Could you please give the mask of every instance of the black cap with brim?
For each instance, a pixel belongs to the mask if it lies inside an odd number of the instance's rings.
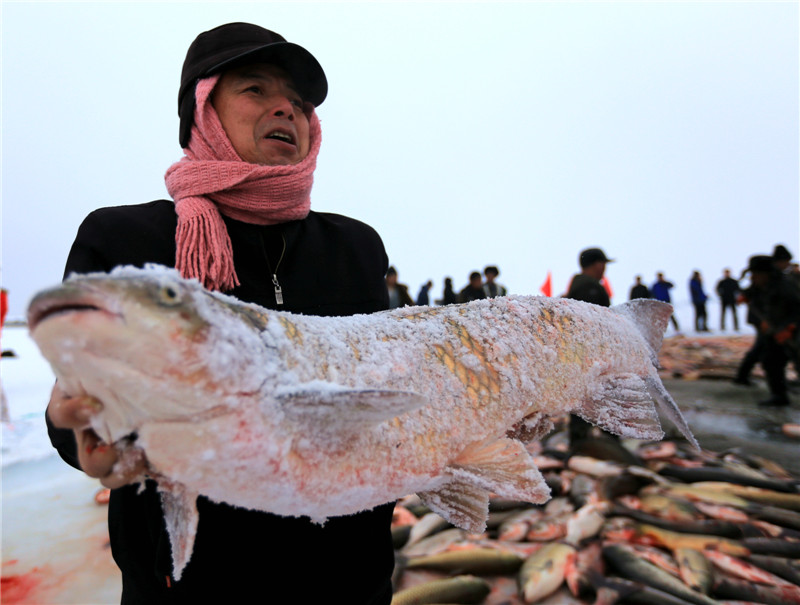
[[[581,268],[588,267],[596,262],[601,261],[606,263],[615,262],[614,259],[607,258],[603,250],[599,248],[589,248],[582,251],[579,255],[579,264]]]
[[[279,66],[287,72],[301,97],[316,107],[324,101],[328,91],[327,81],[322,67],[312,54],[299,45],[288,42],[279,34],[249,23],[230,23],[202,33],[194,41],[187,52],[182,71],[178,102],[180,125],[179,139],[182,148],[188,147],[195,108],[195,88],[197,81],[242,65],[257,63],[269,63]]]
[[[756,273],[771,273],[775,271],[773,257],[766,255],[756,255],[749,258],[748,262],[748,266],[742,273],[744,276],[747,272]]]

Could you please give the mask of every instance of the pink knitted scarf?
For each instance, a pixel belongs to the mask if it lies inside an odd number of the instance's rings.
[[[234,265],[230,238],[221,215],[252,224],[268,225],[306,218],[310,209],[310,195],[321,138],[319,119],[314,111],[310,116],[310,148],[306,157],[298,164],[273,166],[255,164],[243,161],[238,155],[224,130],[211,101],[211,92],[219,79],[217,75],[199,81],[196,88],[196,108],[189,146],[184,149],[184,157],[169,168],[165,176],[167,190],[174,200],[178,221],[176,233],[176,267],[184,277],[198,279],[207,289],[227,291],[239,284]]]

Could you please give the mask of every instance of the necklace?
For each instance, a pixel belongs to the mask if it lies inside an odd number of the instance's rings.
[[[284,305],[282,290],[277,277],[277,272],[285,255],[286,247],[286,242],[284,234],[281,232],[282,246],[282,251],[274,270],[272,268],[264,241],[263,234],[261,238],[262,247],[269,270],[272,275],[272,280],[275,290],[276,305]]]

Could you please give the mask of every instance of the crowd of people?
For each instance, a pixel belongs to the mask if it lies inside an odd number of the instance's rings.
[[[387,273],[386,282],[390,298],[390,307],[395,308],[410,305],[441,305],[468,302],[474,300],[507,295],[508,289],[496,281],[500,273],[497,266],[488,265],[482,273],[474,271],[469,274],[467,284],[458,291],[454,291],[453,278],[445,277],[442,297],[432,300],[431,291],[433,283],[430,279],[420,286],[415,299],[411,294],[408,286],[397,281],[397,270],[392,265]],[[730,268],[725,267],[711,294],[706,288],[700,271],[694,269],[688,281],[687,291],[694,310],[695,322],[694,328],[696,333],[708,333],[712,331],[707,306],[715,294],[719,302],[719,330],[725,333],[730,324],[736,333],[741,329],[737,308],[747,302],[745,294],[747,287],[742,285],[750,269],[743,269],[739,278],[734,277]],[[611,293],[604,279],[605,264],[613,261],[598,247],[581,251],[579,258],[580,272],[573,276],[565,293],[560,296],[609,306]],[[672,304],[674,284],[666,278],[663,272],[658,271],[651,285],[644,283],[642,275],[636,275],[634,283],[629,291],[629,300],[648,298]],[[784,245],[777,245],[774,252],[786,266],[781,270],[800,284],[800,264],[791,262],[793,256]],[[676,333],[681,333],[680,325],[674,314],[670,319]],[[588,269],[581,264],[592,260]]]
[[[727,316],[731,315],[733,330],[738,332],[740,327],[736,306],[747,302],[745,291],[749,288],[741,284],[752,270],[747,266],[738,279],[733,276],[730,268],[725,268],[720,279],[715,283],[714,292],[718,298],[720,306],[719,315],[719,330],[726,332]],[[689,296],[694,308],[696,332],[711,332],[708,319],[707,304],[712,296],[706,291],[701,273],[695,270],[689,280],[688,285]],[[670,303],[671,299],[670,291],[675,287],[673,283],[667,280],[662,272],[658,272],[654,283],[649,287],[643,283],[641,274],[636,276],[634,285],[630,288],[629,299],[650,298]],[[796,263],[791,263],[792,255],[785,246],[779,244],[775,248],[772,257],[781,267],[781,272],[800,285],[800,266]],[[676,331],[680,331],[677,319],[673,316],[672,321]]]
[[[474,300],[504,296],[508,293],[507,288],[496,281],[500,273],[498,266],[490,265],[484,268],[483,274],[477,271],[470,272],[468,283],[457,293],[453,290],[453,282],[451,277],[445,277],[442,297],[433,301],[437,305],[443,305],[470,302]],[[430,292],[433,284],[430,279],[420,287],[415,300],[411,297],[408,286],[398,282],[398,274],[395,266],[389,266],[386,277],[386,282],[390,303],[390,308],[396,308],[408,305],[431,305]]]

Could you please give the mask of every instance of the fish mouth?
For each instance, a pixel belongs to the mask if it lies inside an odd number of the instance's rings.
[[[121,317],[121,315],[112,311],[96,297],[87,294],[81,295],[64,296],[63,291],[57,291],[55,295],[46,296],[41,294],[30,303],[27,316],[28,328],[31,333],[45,321],[55,318],[77,313],[98,312],[105,313],[111,316]]]

